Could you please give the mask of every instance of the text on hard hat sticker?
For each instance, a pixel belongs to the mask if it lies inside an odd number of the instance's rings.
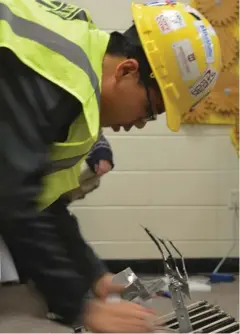
[[[205,52],[207,65],[214,62],[214,52],[212,40],[208,29],[202,21],[195,21],[195,25],[201,37]]]
[[[214,85],[216,82],[218,76],[217,72],[213,69],[209,68],[209,70],[208,68],[200,79],[194,86],[190,87],[190,91],[192,96],[197,97],[207,93]]]
[[[186,24],[180,12],[173,10],[167,10],[169,11],[164,11],[159,15],[156,18],[156,20],[161,32],[164,34],[166,34],[184,27],[186,26]]]
[[[173,44],[173,48],[176,56],[182,79],[185,81],[195,80],[200,77],[200,72],[198,66],[192,46],[192,45],[189,39],[185,39]]]

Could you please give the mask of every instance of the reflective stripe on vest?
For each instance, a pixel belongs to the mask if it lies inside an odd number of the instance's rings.
[[[92,85],[95,91],[97,102],[100,111],[100,87],[98,78],[86,54],[82,48],[78,45],[68,40],[62,36],[49,29],[38,24],[24,19],[16,15],[4,4],[0,2],[0,20],[4,20],[8,23],[15,34],[21,37],[26,38],[32,40],[61,55],[80,68],[87,74]]]
[[[34,0],[0,0],[0,48],[5,47],[13,51],[20,60],[27,66],[72,95],[81,103],[83,110],[70,126],[66,142],[54,142],[49,149],[49,156],[50,162],[46,167],[46,173],[42,181],[43,187],[41,193],[35,195],[39,210],[43,210],[54,202],[63,194],[79,187],[79,177],[81,165],[97,139],[99,131],[99,117],[100,95],[102,72],[102,65],[109,41],[110,35],[96,28],[91,22],[91,15],[86,11],[88,22],[81,20],[76,16],[72,19],[65,19],[63,12],[57,16],[57,10],[50,10]],[[50,0],[43,1],[51,3]]]
[[[76,165],[86,154],[84,154],[70,158],[66,158],[61,160],[56,160],[52,161],[50,167],[45,174],[45,176],[62,170],[70,168]]]

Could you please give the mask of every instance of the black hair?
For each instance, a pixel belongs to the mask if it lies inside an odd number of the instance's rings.
[[[129,59],[132,58],[137,60],[139,64],[140,83],[143,83],[149,87],[157,89],[159,88],[155,79],[150,77],[152,71],[140,41],[135,25],[134,24],[122,34],[115,31],[111,33],[110,38],[109,45],[108,43],[107,53],[113,56],[123,56]]]

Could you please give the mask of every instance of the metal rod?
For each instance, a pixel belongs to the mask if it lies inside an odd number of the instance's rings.
[[[185,306],[182,293],[180,289],[175,287],[173,283],[168,286],[172,296],[171,300],[172,300],[173,309],[175,310],[179,325],[179,332],[182,333],[191,333],[193,329],[190,321],[188,312],[186,306]]]
[[[216,333],[226,333],[225,331],[226,329],[230,329],[231,327],[238,326],[238,331],[239,329],[239,322],[238,324],[235,320],[234,322],[224,327],[218,329],[213,332],[209,333],[211,334]],[[235,328],[234,329],[235,331]]]
[[[186,307],[189,313],[194,311],[198,309],[198,308],[202,308],[208,306],[208,302],[206,301],[199,301],[201,302],[197,302]],[[172,312],[171,312],[158,318],[160,320],[164,318],[166,318],[168,319],[167,322],[174,320],[176,317],[175,311],[174,311]]]
[[[189,315],[190,320],[193,325],[192,321],[196,318],[203,316],[209,316],[213,314],[213,312],[214,312],[218,311],[216,307],[214,307],[212,308],[196,314],[194,314],[191,316]],[[177,320],[176,322],[172,323],[171,326],[174,326],[178,324]]]
[[[211,330],[211,327],[213,327],[219,324],[220,325],[221,323],[226,321],[227,320],[231,319],[231,317],[227,317],[229,316],[225,317],[210,324],[209,324],[197,329],[197,332],[202,333],[206,330],[209,329],[207,330]]]
[[[192,321],[192,326],[194,326],[195,328],[195,326],[207,321],[211,320],[215,320],[213,319],[218,318],[221,316],[223,319],[226,315],[227,316],[225,312],[221,311],[217,312],[216,314],[209,316],[209,317],[194,321],[193,323]],[[221,318],[220,319],[215,319],[217,320],[220,320]]]

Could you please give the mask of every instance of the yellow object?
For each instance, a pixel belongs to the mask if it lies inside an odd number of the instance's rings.
[[[83,107],[83,112],[71,125],[66,142],[53,144],[49,153],[53,163],[49,168],[49,173],[44,179],[44,190],[39,199],[41,209],[47,207],[66,192],[79,187],[79,178],[80,166],[89,151],[99,136],[99,116],[100,94],[102,71],[102,62],[109,39],[109,35],[96,29],[89,20],[86,11],[78,11],[78,20],[71,21],[66,18],[66,12],[71,18],[78,8],[70,4],[67,12],[65,7],[63,11],[55,10],[54,6],[49,9],[42,0],[40,6],[37,1],[23,0],[0,0],[0,47],[5,47],[10,49],[28,66],[43,76],[61,87],[77,98]],[[65,20],[63,25],[63,16]]]
[[[212,89],[216,81],[221,68],[221,54],[219,40],[214,30],[208,21],[192,8],[181,3],[167,3],[163,0],[158,2],[146,5],[138,4],[133,4],[132,9],[133,17],[144,49],[155,77],[159,85],[164,100],[167,117],[167,123],[169,128],[174,131],[178,131],[180,126],[183,114],[194,108],[203,98],[207,96]]]
[[[232,127],[230,135],[232,142],[233,145],[235,149],[237,154],[239,155],[237,156],[240,156],[239,145],[239,114],[240,113],[236,114],[235,125]]]
[[[239,91],[239,87],[238,83],[239,77],[239,43],[239,22],[238,17],[239,7],[238,9],[239,0],[228,1],[222,0],[191,0],[191,6],[195,8],[208,18],[210,22],[213,26],[219,38],[222,52],[222,62],[223,64],[221,73],[214,88],[206,100],[200,103],[194,111],[183,115],[183,123],[216,124],[223,125],[221,124],[236,125],[236,115],[239,111],[238,97]]]
[[[232,31],[228,28],[224,26],[219,26],[221,27],[215,27],[216,32],[219,38],[222,52],[223,71],[230,70],[231,67],[237,62],[239,54],[239,46],[237,38],[234,35]]]
[[[225,113],[215,113],[210,109],[206,107],[205,101],[202,102],[204,103],[200,103],[192,112],[184,114],[182,122],[184,123],[191,124],[206,124],[217,125],[234,125],[235,123],[235,118],[234,114]]]
[[[196,123],[194,122],[200,123],[206,119],[209,115],[210,113],[210,109],[207,108],[207,105],[205,100],[203,100],[193,111],[185,113],[183,116],[184,121],[190,123]]]
[[[238,77],[236,74],[229,71],[221,72],[218,80],[213,90],[206,101],[208,108],[214,112],[220,113],[237,114],[239,111],[239,82]]]
[[[195,0],[196,7],[195,8],[199,10],[214,26],[225,26],[229,24],[234,20],[238,19],[239,9],[239,0]]]

